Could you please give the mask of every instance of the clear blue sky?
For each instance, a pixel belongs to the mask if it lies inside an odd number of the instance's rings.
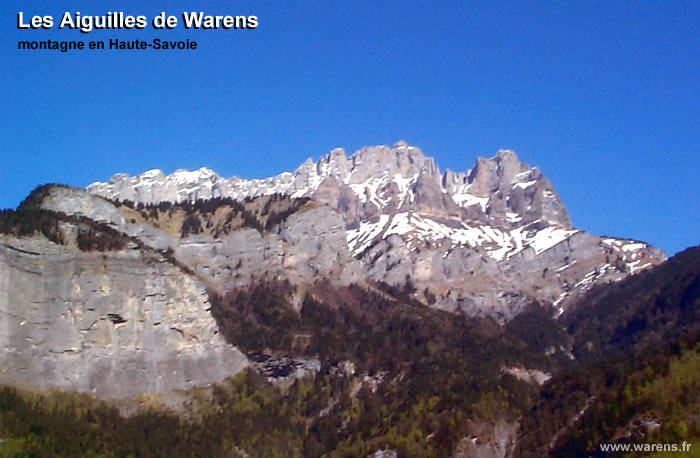
[[[645,240],[672,254],[700,240],[700,2],[664,1],[613,2],[341,1],[94,1],[3,1],[1,6],[0,98],[0,207],[15,207],[36,184],[53,181],[81,187],[121,171],[134,175],[147,170],[210,167],[223,176],[264,177],[296,168],[307,156],[316,159],[338,145],[351,153],[363,145],[390,144],[402,138],[436,158],[442,169],[467,170],[478,156],[488,156],[501,148],[512,148],[529,164],[538,166],[551,179],[578,228],[597,233]],[[152,38],[197,40],[197,51],[17,51],[17,40],[148,40]],[[154,31],[149,20],[161,11],[177,16],[191,10],[212,14],[257,15],[260,23],[256,30],[187,31],[182,24],[172,31]],[[112,11],[148,16],[150,25],[142,31],[97,30],[88,34],[56,28],[64,11],[100,16]],[[16,30],[17,12],[55,16],[52,30]]]

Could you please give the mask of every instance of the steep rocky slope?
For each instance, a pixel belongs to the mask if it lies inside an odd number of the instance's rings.
[[[573,354],[576,364],[555,374],[543,388],[540,398],[531,411],[522,417],[517,456],[609,456],[600,449],[599,444],[666,444],[697,443],[700,436],[700,399],[697,394],[700,387],[700,247],[690,247],[660,265],[617,283],[596,287],[560,319],[573,341]],[[691,449],[687,456],[696,456],[698,452]]]
[[[646,270],[665,256],[641,242],[597,237],[572,228],[563,207],[544,219],[542,210],[525,223],[487,211],[479,213],[482,204],[451,207],[446,192],[422,207],[379,209],[380,214],[356,217],[315,195],[310,198],[266,193],[238,200],[223,197],[148,204],[110,200],[83,190],[47,185],[28,197],[30,212],[0,212],[0,328],[2,348],[0,382],[42,389],[52,385],[95,393],[102,398],[121,398],[148,391],[161,391],[210,385],[246,368],[248,359],[225,341],[266,360],[308,361],[311,378],[286,381],[287,393],[269,393],[252,371],[207,390],[193,390],[204,405],[200,424],[153,417],[146,424],[170,421],[178,444],[189,444],[194,436],[218,453],[241,452],[264,455],[286,451],[292,456],[321,456],[333,452],[365,457],[380,449],[404,456],[500,456],[553,445],[526,442],[518,428],[519,419],[538,416],[539,390],[546,390],[571,368],[586,373],[579,363],[607,345],[610,335],[627,334],[674,337],[672,328],[693,314],[658,312],[658,296],[644,297],[638,312],[622,303],[611,308],[600,284],[638,274],[605,287],[612,291],[639,290],[669,266]],[[96,429],[80,410],[69,407],[62,414],[71,423]],[[25,404],[6,414],[0,405],[0,431],[15,420],[15,412],[36,408]],[[576,397],[552,418],[569,418],[570,408],[582,409],[587,399]],[[691,297],[662,283],[653,291],[666,298]],[[600,326],[607,309],[621,315],[620,326]],[[494,192],[489,179],[471,180],[467,178],[480,194]],[[9,437],[41,437],[45,433],[21,427]],[[127,451],[150,439],[121,437]],[[490,160],[479,160],[484,171],[503,161],[504,152]],[[103,451],[113,436],[95,435],[93,444]],[[590,308],[576,298],[594,287],[588,298],[599,298]],[[118,424],[122,421],[100,416],[97,424]],[[497,233],[519,238],[495,241]],[[476,318],[458,317],[445,311],[466,313]],[[418,195],[421,184],[417,182],[410,189]],[[600,329],[601,340],[590,338]],[[500,327],[491,317],[508,323]],[[61,434],[52,432],[53,445]]]
[[[0,233],[0,382],[44,390],[51,386],[72,390],[90,392],[104,398],[124,398],[140,393],[184,389],[218,382],[243,370],[247,365],[247,358],[223,339],[209,310],[210,306],[205,287],[199,279],[174,265],[160,254],[131,243],[119,250],[83,251],[75,244],[80,232],[92,230],[89,226],[63,220],[56,215],[56,223],[62,234],[62,244],[51,242],[41,235],[19,237]]]
[[[260,180],[226,179],[205,168],[191,172],[179,170],[168,176],[156,169],[134,177],[123,174],[114,175],[107,183],[94,183],[87,188],[90,193],[113,199],[144,204],[166,202],[191,202],[212,197],[251,198],[279,193],[294,197],[309,197],[334,209],[341,215],[310,219],[302,232],[335,233],[334,246],[344,253],[348,250],[361,266],[362,273],[345,257],[332,261],[351,266],[352,278],[338,277],[337,269],[331,276],[346,282],[356,281],[358,276],[413,290],[417,298],[427,304],[447,311],[490,316],[502,321],[509,320],[534,300],[555,305],[561,312],[592,285],[616,280],[659,263],[666,258],[660,250],[637,241],[597,237],[572,227],[568,214],[548,179],[536,168],[520,161],[512,151],[502,150],[490,159],[478,158],[473,168],[464,172],[440,171],[433,159],[425,156],[419,148],[399,142],[392,146],[365,147],[347,158],[343,149],[335,149],[315,163],[309,159],[295,171]],[[212,240],[194,239],[179,242],[180,247],[187,244],[203,247]],[[245,238],[245,243],[256,248],[255,241]],[[343,230],[345,241],[338,239]]]
[[[121,397],[138,392],[185,388],[221,380],[245,367],[246,359],[234,348],[225,344],[209,311],[207,288],[220,296],[269,283],[289,282],[291,307],[299,311],[306,294],[321,295],[316,285],[329,284],[332,292],[354,284],[375,291],[386,286],[430,308],[509,321],[532,303],[553,304],[562,314],[575,299],[596,284],[617,280],[664,260],[662,252],[641,242],[597,237],[572,227],[567,213],[546,178],[505,150],[490,159],[478,159],[474,168],[464,173],[440,172],[434,161],[414,147],[398,145],[364,148],[348,158],[338,149],[314,163],[306,161],[297,171],[264,180],[222,179],[210,172],[177,172],[168,177],[153,171],[132,179],[118,174],[109,184],[92,184],[87,191],[51,185],[30,196],[31,206],[57,218],[44,229],[53,242],[41,236],[5,234],[0,255],[3,356],[3,378],[42,388],[51,385]],[[98,237],[104,229],[119,235],[121,243],[111,244]],[[140,202],[111,201],[95,194]],[[330,292],[324,300],[342,305]]]
[[[154,249],[164,251],[169,250],[178,262],[190,269],[208,285],[221,293],[237,288],[244,288],[260,282],[286,279],[299,286],[311,284],[320,279],[328,279],[337,284],[345,285],[363,280],[361,265],[351,255],[346,244],[346,234],[342,217],[334,209],[311,202],[302,203],[288,198],[266,197],[243,203],[227,200],[212,200],[201,206],[164,206],[138,210],[128,206],[116,204],[78,189],[55,187],[48,192],[41,204],[43,208],[72,215],[83,215],[95,221],[106,223],[118,231],[133,237]]]

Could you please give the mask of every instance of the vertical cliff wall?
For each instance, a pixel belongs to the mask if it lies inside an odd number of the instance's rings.
[[[218,382],[243,370],[247,365],[247,358],[238,350],[224,341],[211,314],[205,287],[196,279],[151,251],[127,250],[104,252],[81,252],[73,247],[56,245],[40,237],[30,239],[0,236],[0,383],[9,383],[43,389],[54,386],[64,389],[91,392],[103,398],[124,398],[142,392],[154,392],[188,388]]]

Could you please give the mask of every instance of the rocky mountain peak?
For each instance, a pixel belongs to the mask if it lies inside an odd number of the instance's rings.
[[[489,159],[481,157],[477,158],[475,165],[471,170],[467,181],[472,184],[471,189],[473,194],[479,197],[486,197],[504,187],[513,184],[517,181],[516,175],[530,170],[529,166],[525,163],[520,162],[514,152],[510,150],[499,150],[496,155]]]
[[[427,158],[418,147],[410,146],[401,141],[396,143],[392,147],[381,145],[362,148],[350,157],[352,165],[349,182],[355,184],[363,183],[368,180],[380,178],[384,176],[391,177],[397,176],[414,179],[421,173],[425,171],[436,175],[440,173],[431,157]]]
[[[597,237],[575,229],[566,210],[550,182],[538,169],[522,162],[512,150],[500,150],[490,158],[479,157],[472,168],[463,172],[446,171],[442,175],[434,160],[406,142],[398,142],[391,146],[381,145],[364,147],[349,156],[338,147],[315,162],[309,158],[294,171],[263,179],[222,178],[210,171],[181,171],[164,176],[151,172],[134,177],[116,175],[107,183],[96,183],[87,188],[89,192],[114,199],[147,203],[192,201],[211,197],[250,198],[276,194],[310,198],[338,212],[346,231],[347,251],[360,262],[369,278],[402,287],[408,277],[423,295],[427,287],[436,307],[509,319],[535,298],[561,307],[594,284],[618,278],[655,264],[664,258],[664,254],[646,245],[628,241],[604,243]],[[546,274],[545,269],[555,269],[556,274]]]
[[[415,146],[400,141],[390,145],[365,146],[348,157],[342,148],[336,148],[316,161],[309,158],[294,171],[263,179],[222,178],[206,168],[191,172],[180,170],[170,175],[150,171],[134,177],[118,173],[108,183],[94,183],[88,187],[88,192],[114,199],[147,203],[193,201],[212,197],[251,198],[276,194],[311,198],[337,212],[346,232],[347,251],[362,264],[369,278],[402,287],[409,277],[422,294],[427,287],[436,306],[448,310],[460,309],[470,314],[486,314],[507,320],[535,298],[539,301],[557,303],[559,307],[595,283],[618,278],[654,264],[665,257],[662,253],[644,244],[613,239],[609,242],[573,228],[567,212],[549,180],[537,169],[520,160],[512,150],[502,149],[490,158],[479,157],[472,168],[462,172],[446,171],[442,174],[434,160]],[[327,229],[313,228],[320,234]]]
[[[347,157],[343,148],[336,148],[326,155],[321,157],[316,165],[316,172],[319,176],[332,177],[342,182],[349,175],[351,164]]]
[[[248,180],[236,177],[224,179],[206,167],[195,171],[179,170],[167,176],[161,170],[150,170],[134,177],[123,174],[114,175],[107,183],[94,183],[87,188],[92,193],[115,199],[147,203],[192,201],[214,197],[231,197],[236,199],[279,193],[299,197],[310,197],[332,206],[345,215],[350,225],[365,218],[402,211],[419,211],[435,215],[448,215],[464,220],[488,221],[491,225],[508,226],[541,220],[547,223],[570,228],[569,217],[550,183],[538,170],[519,160],[514,151],[501,149],[491,158],[477,157],[474,167],[464,172],[446,171],[443,175],[432,157],[426,156],[418,147],[399,141],[390,146],[382,145],[364,147],[348,157],[342,148],[336,148],[315,162],[310,157],[293,172],[286,172],[269,178]]]

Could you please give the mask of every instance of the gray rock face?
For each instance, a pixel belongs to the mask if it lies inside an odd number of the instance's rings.
[[[184,239],[171,238],[170,243],[178,260],[192,269],[220,292],[249,287],[256,282],[286,279],[300,287],[299,294],[303,294],[304,286],[322,278],[328,279],[337,284],[345,285],[362,280],[361,266],[351,256],[347,248],[342,219],[338,213],[327,207],[318,207],[305,212],[294,214],[281,224],[278,232],[262,232],[252,229],[242,229],[216,239],[210,235],[191,236]]]
[[[504,458],[512,455],[517,436],[518,427],[518,423],[510,423],[500,420],[493,424],[485,423],[470,422],[470,426],[473,431],[473,436],[461,439],[455,450],[454,458]]]
[[[177,170],[172,175],[166,176],[161,170],[151,170],[132,178],[125,174],[116,174],[103,187],[119,194],[121,200],[130,200],[136,202],[151,202],[205,199],[220,195],[219,186],[223,185],[224,191],[226,187],[212,170],[202,168],[196,171]],[[190,189],[190,183],[197,183],[196,187]]]
[[[342,149],[335,149],[315,163],[310,158],[295,171],[262,180],[223,179],[210,172],[177,172],[166,177],[152,171],[133,178],[118,174],[107,183],[93,183],[87,191],[114,199],[132,198],[139,189],[140,202],[192,200],[207,193],[236,198],[281,193],[297,197],[306,196],[330,206],[343,216],[341,221],[331,216],[298,222],[299,228],[284,230],[282,240],[266,236],[265,241],[239,240],[254,252],[267,253],[290,241],[283,238],[292,235],[293,244],[283,250],[291,270],[283,273],[271,267],[271,253],[253,262],[267,271],[303,282],[320,275],[347,282],[365,278],[416,287],[416,297],[433,307],[475,315],[488,315],[506,322],[534,300],[554,304],[560,311],[594,284],[616,280],[665,260],[663,252],[637,241],[599,238],[573,228],[568,214],[548,179],[538,170],[519,160],[513,151],[500,150],[490,159],[478,158],[472,169],[457,173],[449,170],[442,174],[432,158],[427,157],[417,148],[398,141],[395,145],[366,147],[347,157]],[[344,253],[335,258],[318,247],[328,241]],[[259,276],[260,272],[253,267],[244,270],[242,275]],[[170,245],[182,253],[184,241]],[[219,242],[198,240],[198,246]],[[331,239],[317,239],[320,234],[330,234]],[[354,262],[345,253],[351,253],[360,263]],[[344,225],[346,244],[340,239]],[[332,268],[347,264],[347,269]],[[252,260],[258,255],[246,254]]]
[[[310,158],[292,173],[287,172],[263,180],[247,180],[235,177],[226,180],[207,168],[191,172],[179,170],[168,176],[156,169],[134,177],[118,173],[105,183],[95,182],[86,188],[91,193],[112,199],[147,203],[191,201],[213,197],[230,197],[236,199],[281,193],[296,197],[310,197],[339,211],[349,225],[380,215],[403,211],[413,211],[457,219],[479,221],[494,226],[510,226],[526,224],[541,219],[550,223],[571,229],[569,216],[550,183],[539,171],[518,160],[514,152],[503,149],[490,159],[478,158],[474,167],[466,172],[456,173],[449,170],[442,174],[433,159],[425,156],[420,149],[400,141],[392,146],[375,146],[362,148],[348,158],[342,149],[335,149],[315,163]]]
[[[261,281],[290,280],[296,292],[295,306],[299,306],[307,287],[322,279],[338,285],[379,281],[409,289],[428,306],[452,312],[491,316],[504,323],[533,301],[553,304],[560,312],[596,283],[615,281],[665,260],[665,254],[643,243],[629,240],[596,237],[572,227],[567,213],[548,180],[509,151],[500,151],[491,159],[479,158],[473,170],[441,174],[435,162],[401,141],[393,146],[367,147],[348,157],[338,148],[316,162],[308,160],[294,172],[262,180],[224,179],[205,169],[193,172],[179,171],[167,176],[155,170],[135,177],[115,175],[110,182],[92,184],[87,191],[54,187],[43,200],[43,208],[100,221],[150,247],[140,251],[135,243],[120,252],[82,253],[75,246],[75,228],[63,223],[68,246],[57,246],[42,238],[2,237],[0,258],[0,381],[44,389],[51,385],[113,397],[126,397],[139,392],[173,390],[212,383],[239,372],[248,362],[240,352],[224,342],[208,309],[204,284],[221,292],[247,287]],[[262,230],[243,225],[234,230],[183,235],[174,220],[160,227],[131,208],[116,205],[98,195],[141,202],[180,201],[221,196],[237,198],[275,193],[310,197],[316,201],[297,207],[272,227]],[[192,275],[164,260],[158,252],[168,250]],[[246,204],[259,209],[274,199],[265,197]]]
[[[237,288],[245,288],[256,282],[286,279],[298,286],[309,284],[322,277],[342,286],[361,281],[364,277],[361,266],[352,256],[348,248],[344,220],[338,212],[327,206],[317,206],[290,214],[275,230],[261,232],[251,228],[244,228],[216,237],[209,234],[190,235],[184,238],[176,237],[148,223],[130,223],[120,214],[120,210],[111,202],[81,190],[58,187],[52,189],[41,205],[44,208],[72,215],[89,215],[97,221],[107,223],[117,230],[140,240],[157,251],[171,249],[176,259],[191,269],[201,278],[221,293]]]
[[[491,316],[500,321],[509,320],[534,301],[554,304],[560,312],[595,284],[619,279],[662,261],[666,257],[659,250],[642,243],[626,240],[600,238],[584,232],[538,222],[511,230],[475,224],[468,224],[407,212],[373,219],[348,232],[349,243],[371,278],[399,286],[405,285],[408,278],[416,289],[416,297],[435,307],[452,312],[460,311],[473,316]]]
[[[235,177],[226,180],[207,168],[191,172],[179,170],[167,176],[158,170],[152,170],[134,177],[118,173],[105,183],[96,182],[87,187],[89,192],[112,199],[147,203],[191,201],[213,197],[231,197],[235,199],[280,193],[296,197],[311,197],[320,202],[328,204],[342,213],[348,223],[370,217],[395,211],[426,211],[436,214],[489,219],[504,219],[506,210],[532,221],[543,215],[543,208],[549,209],[547,216],[549,221],[566,226],[570,224],[565,210],[549,183],[538,171],[519,161],[513,151],[501,150],[492,159],[478,158],[475,167],[469,171],[459,174],[449,171],[442,174],[433,159],[424,155],[420,149],[400,141],[392,146],[375,146],[362,148],[348,158],[342,149],[335,149],[315,163],[310,158],[292,173],[287,172],[262,180],[247,180]],[[516,195],[511,205],[509,196]]]
[[[102,398],[126,398],[142,392],[159,392],[211,384],[238,373],[247,366],[247,359],[241,352],[224,341],[210,312],[207,294],[200,281],[152,253],[133,250],[99,253],[83,253],[74,248],[55,245],[40,237],[25,239],[3,236],[0,242],[0,381],[43,390],[51,386],[93,393]]]

